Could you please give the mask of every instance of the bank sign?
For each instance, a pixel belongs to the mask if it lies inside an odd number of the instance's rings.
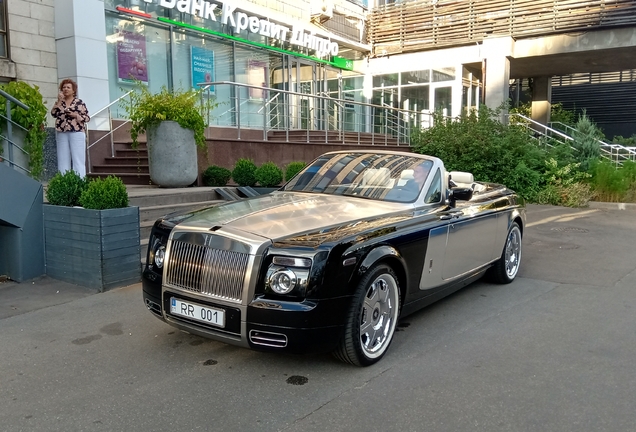
[[[272,22],[267,17],[263,19],[237,10],[237,6],[233,5],[231,1],[214,3],[203,0],[143,0],[147,3],[157,3],[162,7],[169,9],[175,9],[179,12],[189,14],[200,18],[217,22],[231,27],[238,33],[245,30],[257,34],[314,51],[317,57],[338,56],[339,48],[337,43],[318,36],[298,26],[293,26],[291,29],[283,25]]]

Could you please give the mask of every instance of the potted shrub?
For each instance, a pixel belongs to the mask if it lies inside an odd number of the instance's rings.
[[[266,162],[259,167],[255,172],[255,176],[260,187],[260,188],[255,189],[262,194],[271,192],[277,189],[283,179],[283,172],[274,162]]]
[[[293,161],[288,164],[285,169],[285,182],[287,182],[303,169],[306,165],[306,163],[301,161]]]
[[[237,160],[233,169],[231,176],[234,180],[239,186],[247,186],[252,187],[256,185],[257,181],[255,173],[256,173],[257,167],[251,159],[242,158]]]
[[[12,130],[13,142],[23,147],[28,156],[15,148],[13,152],[14,163],[29,169],[31,178],[39,179],[43,173],[44,155],[44,143],[46,139],[46,132],[44,128],[46,121],[47,110],[38,86],[33,86],[21,81],[7,82],[1,85],[2,90],[14,97],[29,107],[29,110],[25,110],[12,103],[11,108],[11,119],[24,129],[19,128],[14,126]],[[5,139],[0,146],[0,153],[7,157],[9,143]],[[0,115],[7,116],[5,99],[0,96]],[[6,122],[3,122],[3,135],[6,135]]]
[[[158,93],[153,94],[146,86],[138,85],[136,91],[131,94],[130,99],[125,108],[130,117],[131,127],[130,131],[134,149],[138,146],[138,139],[141,134],[146,134],[149,162],[150,177],[153,183],[166,187],[181,187],[188,186],[195,182],[198,174],[197,159],[197,147],[206,150],[205,132],[206,124],[201,113],[201,92],[190,89],[169,91],[164,85]]]
[[[63,174],[58,173],[50,180],[46,193],[49,204],[43,207],[45,239],[46,273],[53,278],[94,288],[100,291],[139,282],[141,274],[139,207],[128,207],[128,196],[126,188],[121,179],[111,176],[86,182],[73,171],[68,171]]]
[[[202,177],[202,181],[205,186],[214,186],[219,187],[226,186],[228,182],[231,177],[231,171],[226,168],[214,165],[211,165],[203,172]]]

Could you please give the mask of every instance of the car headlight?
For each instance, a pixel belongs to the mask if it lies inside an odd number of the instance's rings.
[[[155,267],[157,269],[162,269],[163,265],[165,261],[165,254],[166,250],[165,246],[159,238],[152,236],[149,248],[149,260],[148,264]]]
[[[282,256],[274,256],[265,276],[265,288],[267,292],[278,295],[287,295],[301,297],[305,295],[305,291],[307,287],[312,260],[308,258],[302,258]]]
[[[269,278],[269,286],[275,293],[280,294],[287,294],[291,292],[296,286],[298,279],[297,275],[291,270],[287,269],[288,270],[279,270],[273,273]]]
[[[161,269],[163,266],[165,258],[165,248],[162,244],[156,251],[154,254],[154,263],[157,268]]]

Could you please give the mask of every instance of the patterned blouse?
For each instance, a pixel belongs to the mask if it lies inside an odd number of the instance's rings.
[[[81,99],[74,98],[68,107],[65,101],[61,101],[59,105],[52,107],[51,114],[55,119],[55,126],[57,131],[64,132],[78,132],[85,131],[85,123],[89,122],[90,118],[86,105]],[[67,116],[65,111],[67,108],[72,112],[77,112],[81,116],[81,120],[78,120],[71,116]]]

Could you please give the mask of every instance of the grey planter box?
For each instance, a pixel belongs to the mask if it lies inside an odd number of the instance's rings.
[[[44,205],[43,209],[44,219],[46,273],[52,278],[104,291],[108,289],[132,284],[140,281],[141,277],[139,207],[102,210],[92,210],[76,207]]]

